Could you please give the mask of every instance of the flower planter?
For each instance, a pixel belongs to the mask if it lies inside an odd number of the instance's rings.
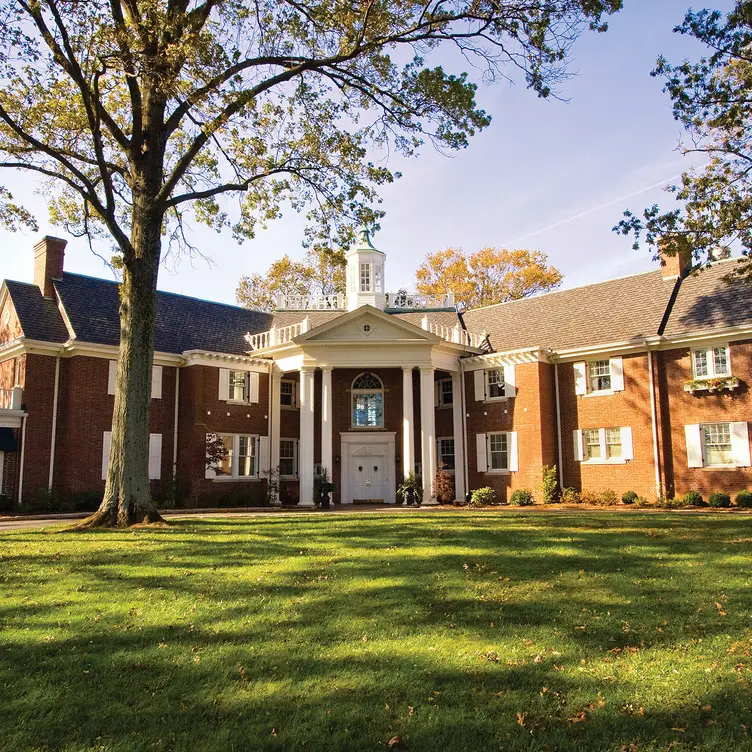
[[[710,394],[719,393],[726,391],[732,391],[739,387],[740,383],[738,378],[734,377],[729,377],[725,378],[721,378],[702,380],[695,380],[684,383],[684,391],[692,394],[706,392]]]

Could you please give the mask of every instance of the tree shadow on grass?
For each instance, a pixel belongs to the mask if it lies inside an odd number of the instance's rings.
[[[743,529],[737,522],[706,526],[693,520],[554,518],[551,525],[523,516],[504,519],[467,515],[444,520],[309,518],[304,520],[191,521],[140,539],[129,534],[45,537],[35,533],[7,536],[15,550],[3,554],[0,671],[9,696],[0,719],[0,748],[85,750],[382,749],[395,734],[406,749],[617,750],[634,743],[641,752],[677,743],[688,749],[742,749],[747,742],[742,725],[750,712],[744,649],[751,647],[747,616],[752,605],[744,572],[734,572],[729,558],[745,554],[725,542]],[[740,645],[728,646],[727,634],[734,634]]]

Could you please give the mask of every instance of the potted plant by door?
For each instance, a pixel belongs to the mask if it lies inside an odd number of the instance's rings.
[[[314,481],[314,494],[318,509],[327,509],[331,508],[330,494],[337,488],[330,480],[327,468],[322,468],[321,475],[316,477]]]
[[[402,499],[405,506],[416,506],[420,504],[422,493],[422,487],[419,483],[415,474],[411,472],[406,475],[402,484],[398,487],[397,492]]]

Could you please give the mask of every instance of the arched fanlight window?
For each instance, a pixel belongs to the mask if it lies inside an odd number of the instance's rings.
[[[371,372],[364,372],[355,378],[352,385],[352,427],[384,427],[384,393],[383,384],[380,378]]]

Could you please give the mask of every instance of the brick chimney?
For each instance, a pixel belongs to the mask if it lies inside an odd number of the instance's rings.
[[[50,236],[46,236],[34,246],[34,282],[40,289],[45,298],[54,298],[53,280],[62,279],[64,263],[64,251],[67,244],[66,240],[61,239]]]
[[[660,238],[658,243],[663,276],[664,279],[675,279],[684,275],[692,267],[692,254],[690,245],[686,237],[679,235],[673,235],[669,234]]]

